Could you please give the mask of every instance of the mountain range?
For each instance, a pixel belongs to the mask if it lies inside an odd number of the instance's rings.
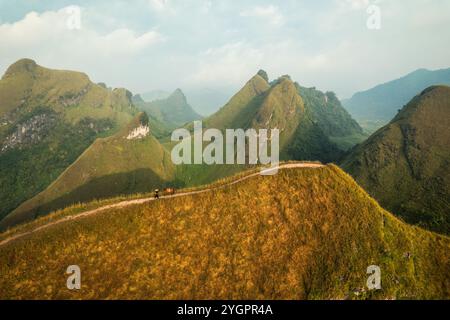
[[[161,123],[165,124],[169,128],[176,128],[188,122],[201,119],[202,117],[194,111],[187,101],[186,97],[181,89],[177,89],[165,99],[158,99],[151,102],[147,102],[137,99],[134,101],[136,106],[142,111],[153,117]]]
[[[7,191],[2,194],[2,215],[7,217],[0,222],[2,229],[77,203],[137,193],[145,193],[159,187],[170,186],[180,188],[207,184],[251,167],[247,165],[184,165],[175,167],[170,161],[170,151],[174,144],[169,137],[174,128],[181,126],[192,129],[191,121],[201,118],[190,106],[182,90],[178,89],[165,99],[146,103],[139,95],[134,96],[124,89],[109,89],[104,85],[93,84],[86,75],[77,72],[52,70],[38,66],[34,61],[24,59],[11,66],[0,82],[0,95],[4,96],[1,109],[2,126],[0,130],[2,141],[0,156],[1,183]],[[448,105],[447,86],[431,87],[414,98],[389,124],[358,145],[366,137],[359,125],[342,106],[334,93],[303,87],[286,75],[271,81],[265,71],[260,70],[217,112],[203,120],[203,128],[232,129],[245,129],[278,128],[280,132],[280,160],[302,160],[340,163],[370,194],[389,210],[411,223],[444,233],[449,233],[447,197],[450,183],[445,169],[450,157],[447,151],[448,123],[444,121]]]
[[[114,134],[98,138],[91,146],[87,145],[71,162],[61,167],[59,174],[42,189],[24,197],[8,210],[13,212],[0,223],[0,227],[4,228],[36,217],[78,202],[84,202],[117,195],[148,191],[163,185],[170,185],[180,187],[197,185],[211,182],[242,170],[248,167],[240,165],[216,165],[180,166],[175,170],[170,162],[170,151],[173,144],[163,137],[177,126],[199,117],[190,107],[182,91],[178,89],[166,99],[147,103],[138,96],[127,95],[129,106],[126,113],[130,123],[121,125],[121,129]],[[338,138],[361,136],[362,130],[341,105],[333,93],[322,93],[314,89],[303,88],[291,80],[289,76],[283,76],[269,83],[268,75],[262,69],[216,113],[204,120],[204,127],[222,129],[229,128],[280,128],[281,160],[315,160],[327,162],[335,161],[341,157],[345,150],[331,140]],[[124,138],[137,127],[149,127],[146,136],[135,141]],[[90,105],[84,105],[84,101],[77,101],[76,109],[86,109],[88,114],[92,112]],[[145,122],[130,119],[137,117],[142,120],[142,116],[137,115],[137,109],[146,110]],[[98,86],[102,90],[110,91]]]
[[[230,96],[232,95],[233,89],[227,87],[219,88],[210,88],[206,87],[204,88],[189,88],[186,90],[184,90],[189,101],[192,104],[194,111],[202,116],[208,116],[214,113],[229,100]],[[156,100],[163,100],[169,97],[171,94],[170,92],[163,90],[154,90],[139,94],[145,102],[152,102]]]
[[[0,218],[4,216],[21,203],[43,190],[53,181],[91,145],[97,138],[113,134],[132,120],[137,111],[131,101],[131,93],[124,89],[109,90],[90,81],[87,75],[77,72],[52,70],[41,67],[31,60],[23,59],[10,66],[0,81],[0,190]]]
[[[369,136],[345,109],[334,93],[304,87],[287,75],[272,79],[261,69],[216,112],[205,118],[195,112],[180,89],[165,97],[148,102],[125,89],[112,89],[103,84],[94,84],[87,75],[79,72],[47,69],[28,59],[23,59],[10,66],[0,81],[0,272],[0,299],[335,299],[448,299],[450,286],[448,279],[450,243],[450,170],[450,86],[433,85],[415,92],[389,122]],[[278,175],[261,175],[259,165],[173,165],[171,151],[176,142],[171,140],[171,131],[181,127],[192,133],[195,120],[201,120],[204,129],[280,129],[280,163]],[[83,269],[83,290],[70,291],[61,285],[61,276],[74,261]],[[367,290],[368,266],[378,266],[382,272],[382,289]],[[401,87],[408,83],[418,84],[421,70],[394,85],[406,96],[413,86]],[[396,100],[387,95],[382,103],[385,120]],[[161,199],[155,200],[153,190],[175,187],[176,193],[161,192]],[[373,92],[396,93],[385,85]]]
[[[419,69],[402,77],[374,87],[365,91],[355,93],[350,99],[341,101],[345,107],[352,115],[357,120],[370,131],[374,131],[390,121],[404,105],[420,92],[433,85],[450,85],[450,68],[437,70]]]

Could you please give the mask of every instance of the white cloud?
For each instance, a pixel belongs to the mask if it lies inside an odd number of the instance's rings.
[[[367,8],[371,2],[370,1],[368,0],[340,0],[340,2],[342,6],[346,6],[347,8],[356,9],[360,9]],[[376,2],[377,1],[372,1],[372,2]]]
[[[107,48],[107,54],[116,53],[127,55],[132,55],[138,52],[142,51],[150,46],[163,40],[163,36],[156,31],[149,31],[138,36],[134,31],[124,28],[115,30],[108,34],[104,36],[94,36],[92,40],[96,43],[97,49],[103,48]]]
[[[163,13],[174,13],[174,9],[169,1],[170,0],[148,0],[151,10],[155,12],[160,14]]]
[[[272,78],[284,74],[289,74],[303,85],[336,91],[342,98],[355,92],[392,79],[422,67],[432,69],[450,67],[450,44],[446,40],[450,34],[450,0],[421,0],[399,1],[374,0],[284,1],[262,1],[196,0],[135,0],[132,5],[122,0],[101,0],[85,2],[81,18],[81,29],[68,30],[66,10],[49,11],[44,3],[37,10],[44,13],[31,13],[18,20],[15,10],[22,7],[21,12],[27,12],[26,0],[16,0],[20,5],[1,13],[3,21],[17,21],[0,24],[0,73],[19,58],[28,57],[47,67],[79,70],[87,73],[96,81],[103,81],[112,86],[124,86],[136,92],[154,89],[172,90],[177,87],[198,89],[228,86],[237,89],[260,68],[265,69]],[[367,29],[367,7],[370,3],[380,5],[383,27],[375,32]]]
[[[257,49],[242,41],[223,45],[216,48],[211,48],[201,53],[197,60],[196,72],[191,76],[186,79],[186,83],[193,82],[200,86],[233,86],[237,84],[241,84],[248,76],[256,72],[263,59],[263,53]]]
[[[57,11],[47,11],[43,13],[30,12],[23,19],[14,23],[0,24],[0,52],[2,52],[0,59],[0,65],[5,67],[20,58],[28,57],[36,60],[39,64],[57,68],[70,68],[86,72],[90,74],[101,76],[110,73],[97,71],[121,67],[117,66],[127,60],[132,60],[165,38],[157,31],[151,30],[138,34],[133,30],[123,27],[107,32],[100,32],[87,23],[82,10],[81,28],[72,29],[67,22],[70,17],[69,13],[74,12],[63,8]]]
[[[88,25],[82,24],[80,29],[73,29],[69,28],[67,22],[69,17],[65,8],[58,11],[48,11],[41,14],[34,12],[30,12],[20,21],[10,24],[4,24],[0,25],[0,46],[2,53],[10,52],[17,56],[17,51],[22,48],[36,50],[38,45],[45,52],[47,52],[48,44],[59,43],[58,48],[52,47],[53,50],[77,49],[73,53],[75,55],[81,52],[101,54],[102,52],[107,54],[126,53],[132,54],[163,40],[163,36],[158,32],[153,30],[138,35],[132,30],[125,28],[120,28],[104,34],[99,33]],[[81,45],[84,43],[90,45]]]
[[[266,69],[271,80],[285,74],[289,74],[302,85],[309,86],[317,85],[314,79],[318,79],[321,84],[329,78],[329,74],[339,69],[339,64],[335,64],[338,55],[333,52],[329,54],[318,52],[307,52],[298,41],[291,39],[278,39],[273,41],[269,41],[262,45],[258,45],[250,42],[240,41],[209,49],[198,56],[194,74],[186,78],[184,83],[200,87],[233,87],[237,89],[241,86],[260,69]],[[328,87],[323,89],[332,89]]]
[[[163,10],[167,7],[168,1],[166,0],[150,0],[149,2],[151,7],[156,10],[158,11],[162,11]]]
[[[247,9],[240,12],[240,16],[245,17],[255,17],[260,18],[266,20],[271,24],[275,26],[281,26],[284,22],[284,17],[281,13],[278,7],[273,5],[270,5],[266,6],[257,6],[250,9]]]

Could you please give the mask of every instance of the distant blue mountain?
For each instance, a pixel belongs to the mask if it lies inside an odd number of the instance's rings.
[[[401,78],[377,86],[371,89],[354,94],[352,98],[342,101],[343,105],[351,114],[354,118],[360,121],[376,121],[387,122],[391,120],[402,107],[408,103],[413,97],[419,94],[426,88],[435,85],[441,84],[446,85],[450,85],[450,68],[432,71],[425,69],[419,69]]]

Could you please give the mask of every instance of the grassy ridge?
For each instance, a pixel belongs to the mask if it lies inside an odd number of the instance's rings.
[[[23,59],[10,66],[0,81],[0,187],[2,191],[0,195],[0,220],[20,204],[43,190],[52,182],[91,145],[96,138],[108,136],[115,133],[133,118],[136,110],[130,101],[130,93],[123,89],[108,90],[91,82],[87,75],[78,72],[46,69],[27,59]],[[39,116],[42,120],[38,121]]]
[[[0,248],[0,298],[122,299],[300,299],[347,298],[450,298],[448,276],[450,239],[405,224],[380,208],[352,179],[334,165],[318,169],[297,169],[281,170],[278,175],[265,177],[259,176],[226,188],[196,195],[158,201],[110,211],[74,222],[56,226]],[[354,295],[355,289],[363,288],[367,279],[366,268],[372,264],[380,265],[382,272],[382,290]],[[65,268],[72,264],[78,264],[82,271],[82,290],[75,292],[66,290]]]
[[[5,228],[29,220],[57,209],[66,207],[78,202],[87,202],[97,199],[112,197],[120,195],[144,192],[148,192],[169,183],[173,180],[175,169],[167,152],[151,134],[141,139],[133,140],[127,139],[128,134],[142,123],[147,124],[148,119],[144,113],[138,115],[134,121],[114,136],[97,140],[72,164],[44,191],[22,204],[9,215],[0,223],[0,227]]]
[[[137,193],[118,196],[112,198],[100,199],[96,199],[90,202],[78,202],[65,208],[56,210],[46,215],[40,216],[33,220],[10,228],[0,234],[0,241],[19,233],[29,232],[39,227],[49,223],[58,221],[62,218],[69,216],[73,216],[79,213],[97,209],[106,206],[119,203],[125,201],[140,199],[154,198],[154,189],[150,192],[144,193]],[[203,183],[199,180],[196,180],[195,187],[186,187],[176,192],[184,192],[197,191],[207,189],[211,189],[224,186],[234,181],[259,171],[260,167],[254,166],[256,167],[246,170],[242,169],[237,173],[228,175],[222,178],[218,178],[212,183]],[[191,173],[195,176],[198,176],[193,172],[197,173],[203,169],[199,167],[186,174],[186,178],[187,180]],[[292,162],[283,162],[286,163],[294,163]]]

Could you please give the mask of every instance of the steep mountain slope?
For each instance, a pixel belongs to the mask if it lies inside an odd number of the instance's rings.
[[[280,130],[280,160],[316,160],[326,162],[330,162],[339,158],[342,153],[328,138],[313,119],[312,111],[305,107],[305,103],[297,90],[296,86],[288,76],[283,76],[270,83],[266,72],[261,70],[250,79],[230,100],[230,101],[217,112],[203,120],[203,128],[214,128],[223,131],[227,129],[267,129],[276,128]],[[179,167],[177,175],[180,181],[182,181],[188,186],[208,183],[246,169],[250,165],[188,165]],[[171,149],[174,143],[167,143],[166,148]],[[193,130],[192,122],[186,128]]]
[[[289,76],[283,76],[269,83],[269,78],[265,71],[261,70],[248,81],[241,90],[234,95],[227,104],[214,114],[204,119],[203,124],[205,128],[216,128],[220,130],[231,129],[265,129],[278,128],[280,132],[280,160],[315,160],[325,162],[335,161],[341,157],[343,152],[330,139],[335,138],[347,138],[349,134],[359,134],[361,129],[342,108],[337,100],[326,101],[326,96],[320,92],[313,89],[302,88],[291,80]],[[178,175],[180,180],[185,181],[186,185],[207,183],[240,171],[249,167],[241,165],[214,165],[210,166],[196,165],[180,167]],[[166,147],[171,148],[172,144],[168,143]],[[326,136],[323,127],[330,136]],[[192,131],[193,125],[188,126]],[[330,97],[335,96],[329,92]]]
[[[425,90],[402,109],[400,113],[386,126],[379,130],[365,142],[352,150],[342,163],[342,167],[354,176],[357,181],[376,199],[385,207],[411,223],[418,224],[434,230],[448,234],[450,233],[450,125],[450,87],[442,86],[434,86]]]
[[[44,189],[92,143],[97,137],[110,135],[131,120],[136,111],[131,102],[131,93],[123,89],[108,90],[99,85],[93,84],[85,74],[69,71],[52,70],[41,67],[31,60],[23,59],[10,66],[0,81],[0,190],[0,219],[22,202]]]
[[[254,115],[254,110],[258,108],[264,94],[270,87],[269,83],[265,78],[261,76],[262,70],[249,80],[226,104],[215,113],[207,118],[203,119],[203,128],[215,128],[220,130],[240,128],[246,128],[251,121]],[[193,186],[206,184],[221,178],[232,175],[247,168],[247,165],[197,165],[196,164],[179,166],[177,172],[177,177],[188,186],[193,185]],[[173,147],[174,143],[166,143],[168,150]],[[193,130],[193,123],[187,125],[188,129]]]
[[[302,87],[296,83],[296,86],[300,95],[303,99],[307,108],[311,111],[314,120],[325,134],[342,149],[346,150],[367,138],[362,129],[359,125],[342,106],[340,101],[333,92],[328,92],[324,93],[314,88],[308,88]]]
[[[120,195],[151,191],[162,186],[174,179],[174,166],[171,161],[170,155],[149,132],[148,119],[145,113],[141,113],[127,127],[112,137],[98,139],[67,169],[44,191],[22,204],[4,219],[0,224],[0,230],[9,227],[48,213],[53,210],[66,207],[74,203],[83,202]]]
[[[246,169],[246,165],[192,165],[180,166],[174,169],[169,154],[164,153],[164,158],[160,154],[154,155],[149,150],[162,148],[153,138],[149,139],[154,145],[146,146],[148,150],[129,150],[122,139],[123,133],[119,133],[119,147],[114,143],[115,137],[105,140],[99,140],[51,185],[39,195],[24,203],[10,214],[0,226],[5,227],[66,206],[76,202],[117,195],[150,190],[155,187],[159,187],[171,181],[178,186],[193,186],[210,182]],[[234,96],[227,105],[216,114],[205,120],[205,126],[222,129],[229,128],[277,128],[281,130],[280,141],[281,159],[313,160],[332,161],[341,153],[328,139],[310,117],[309,111],[305,109],[304,104],[293,83],[288,77],[282,77],[269,86],[266,75],[262,71],[246,84],[241,91]],[[150,181],[144,186],[140,183],[133,184],[136,174],[142,167],[154,169],[160,162],[164,159],[163,169],[167,169],[167,172],[158,172],[157,176],[164,179],[146,179]],[[146,156],[156,157],[152,160],[140,165],[128,158],[141,159]],[[162,122],[152,117],[147,122],[151,131],[155,130],[153,124]],[[175,93],[166,101],[171,101],[184,98]],[[112,151],[125,149],[126,158]],[[136,95],[133,99],[135,103],[139,104],[140,99]],[[103,182],[108,182],[111,187],[103,188]],[[167,150],[171,150],[173,143],[167,145]],[[142,174],[139,181],[145,181]],[[162,132],[156,127],[157,133]]]
[[[168,199],[106,211],[74,222],[66,222],[38,232],[0,247],[0,299],[47,299],[257,299],[448,299],[450,286],[448,278],[450,239],[405,224],[386,212],[348,176],[334,165],[315,169],[284,169],[274,176],[257,176],[222,189],[199,194]],[[65,273],[68,265],[79,265],[82,273],[81,290],[67,290]],[[366,291],[367,269],[371,265],[380,266],[382,290]]]
[[[348,123],[353,124],[350,117],[334,115],[340,112],[340,106],[331,93],[327,96],[310,89],[302,89],[287,76],[278,79],[269,84],[267,74],[261,70],[219,111],[204,121],[205,127],[224,129],[231,128],[276,128],[280,129],[281,159],[334,161],[340,157],[341,152],[323,131],[335,136],[351,133],[358,128],[347,128]],[[178,186],[192,186],[208,183],[235,173],[249,167],[244,165],[189,165],[173,168],[168,154],[164,156],[165,161],[163,166],[168,172],[158,172],[147,179],[150,183],[144,184],[144,175],[135,176],[141,168],[139,164],[109,150],[105,151],[101,146],[105,144],[112,150],[125,149],[129,157],[137,159],[147,156],[151,157],[150,149],[160,150],[161,148],[153,138],[149,138],[151,145],[146,146],[150,150],[139,150],[142,155],[136,155],[137,150],[129,150],[123,145],[122,132],[118,134],[120,142],[117,147],[114,138],[98,141],[86,152],[48,188],[36,197],[32,194],[28,197],[29,201],[25,202],[6,219],[2,225],[6,226],[47,213],[79,201],[86,201],[99,198],[148,190],[166,184],[169,180]],[[150,104],[144,102],[140,96],[127,95],[135,104],[148,111],[150,115],[146,120],[153,136],[160,139],[169,135],[176,122],[181,123],[181,117],[188,116],[190,108],[182,92],[178,89],[168,99],[154,102]],[[148,161],[143,167],[155,170],[161,157],[158,153],[152,161]],[[166,143],[165,148],[170,151],[174,143]],[[299,93],[303,93],[306,98],[306,105]],[[103,187],[106,182],[116,187]],[[102,158],[101,154],[114,156]],[[107,86],[98,86],[103,90]],[[132,183],[136,179],[142,182]]]
[[[402,108],[407,103],[419,92],[432,85],[450,85],[450,68],[432,71],[424,69],[417,70],[401,78],[377,86],[371,89],[361,92],[356,93],[351,99],[343,101],[343,105],[358,121],[361,120],[379,121],[380,127],[394,117],[398,110]]]
[[[221,129],[232,128],[243,128],[242,121],[248,121],[248,118],[243,120],[241,114],[247,109],[251,107],[250,105],[253,101],[255,106],[259,101],[254,101],[270,88],[269,82],[260,75],[261,71],[253,77],[231,98],[229,102],[215,113],[203,121],[206,127]]]
[[[215,114],[205,119],[205,126],[219,129],[240,128],[269,129],[277,127],[280,131],[280,159],[332,161],[340,156],[340,152],[335,145],[331,143],[314,119],[314,114],[310,107],[305,107],[304,101],[298,92],[296,86],[288,76],[283,76],[269,84],[267,74],[261,69],[226,105]]]
[[[148,115],[169,126],[174,127],[180,126],[188,122],[201,119],[202,117],[196,113],[188,103],[184,94],[180,89],[176,89],[170,96],[165,99],[152,101],[153,102],[139,102],[135,104],[140,110],[145,111]]]

